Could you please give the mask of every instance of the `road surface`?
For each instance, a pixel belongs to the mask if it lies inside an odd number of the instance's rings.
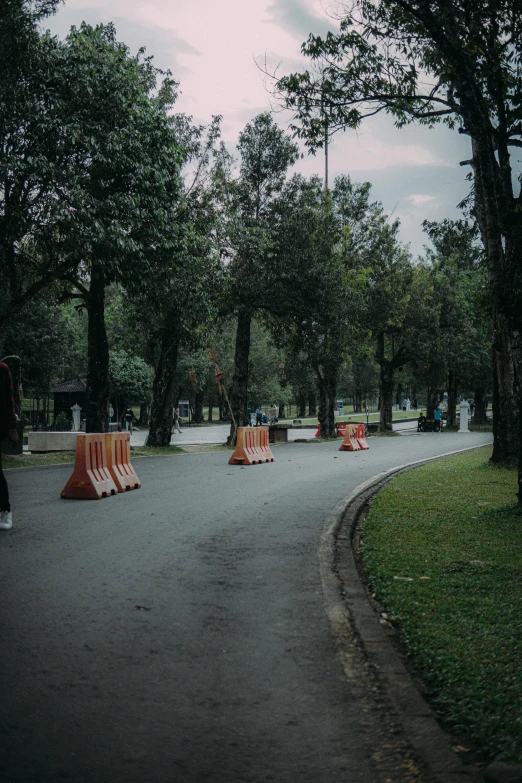
[[[279,783],[385,783],[373,737],[361,724],[361,707],[344,675],[325,615],[317,552],[323,525],[331,509],[357,485],[389,467],[491,440],[489,435],[432,434],[371,439],[369,452],[339,452],[337,443],[285,444],[274,447],[275,463],[247,467],[229,466],[226,452],[135,459],[142,489],[99,501],[60,500],[59,494],[71,471],[67,466],[7,471],[14,512],[14,527],[0,536],[2,567],[0,717],[3,750],[0,759],[0,780],[24,783],[66,781],[81,783],[234,783],[272,781]]]

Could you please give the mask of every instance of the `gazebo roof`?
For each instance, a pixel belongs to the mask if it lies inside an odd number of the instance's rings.
[[[87,386],[86,381],[78,378],[76,379],[59,384],[54,387],[54,393],[87,392]]]

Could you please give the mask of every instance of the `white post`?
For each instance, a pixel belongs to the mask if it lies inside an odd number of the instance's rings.
[[[469,409],[470,407],[467,401],[463,399],[460,403],[460,424],[459,433],[469,433],[470,431],[468,426],[469,414]]]
[[[77,403],[71,407],[73,418],[73,431],[78,432],[80,429],[81,423],[80,416],[81,408]]]

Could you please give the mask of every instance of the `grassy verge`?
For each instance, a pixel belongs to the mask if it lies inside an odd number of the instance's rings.
[[[2,466],[4,469],[15,468],[21,468],[39,466],[74,463],[75,459],[75,451],[64,451],[62,452],[36,454],[24,454],[20,455],[16,454],[11,455],[7,454],[2,454]]]
[[[388,613],[415,665],[421,672],[440,715],[477,742],[488,756],[498,756],[506,761],[522,762],[522,516],[515,504],[516,472],[489,465],[490,448],[459,455],[409,471],[393,479],[374,500],[363,530],[362,555],[370,585]]]
[[[233,451],[232,447],[222,444],[202,444],[198,445],[191,445],[183,446],[182,450],[187,453],[217,452],[222,451],[226,451],[228,452]]]
[[[142,446],[132,447],[131,452],[131,458],[147,456],[147,457],[169,455],[182,454],[186,452],[180,447],[172,445],[165,447],[152,447]]]

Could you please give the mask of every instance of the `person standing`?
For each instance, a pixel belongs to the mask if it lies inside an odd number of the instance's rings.
[[[276,404],[277,403],[273,403],[269,410],[268,416],[269,418],[269,424],[272,426],[277,422],[278,418],[278,408]]]
[[[179,434],[183,434],[180,428],[180,423],[181,421],[179,413],[179,409],[178,407],[174,409],[173,422],[173,432],[176,428],[177,429]]]
[[[132,408],[128,407],[126,410],[124,415],[126,431],[129,431],[131,435],[132,433],[132,428],[134,417],[135,419],[134,414]]]
[[[262,416],[263,418],[262,407],[258,406],[255,413],[256,415],[256,421],[255,426],[261,426],[262,424]]]
[[[10,371],[8,367],[5,363],[0,363],[0,441],[6,437],[14,444],[18,442],[17,419],[14,406],[12,380]],[[12,514],[10,505],[8,488],[6,480],[2,470],[1,459],[1,448],[0,451],[0,529],[10,529],[12,526]]]

